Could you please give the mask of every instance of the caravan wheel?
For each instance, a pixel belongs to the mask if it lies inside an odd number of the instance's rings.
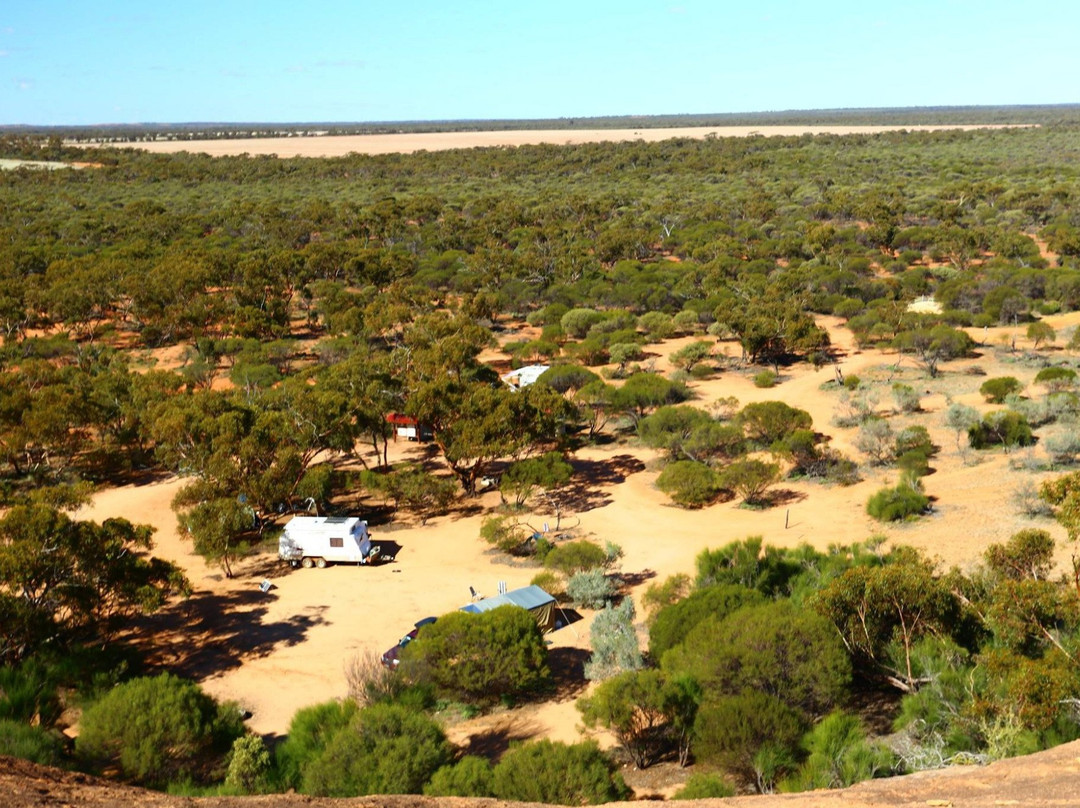
[[[321,557],[315,559],[315,567],[322,569],[326,567],[327,563],[325,559]]]
[[[301,566],[306,569],[310,569],[314,566],[314,562],[312,558],[308,557],[304,557],[301,561]]]

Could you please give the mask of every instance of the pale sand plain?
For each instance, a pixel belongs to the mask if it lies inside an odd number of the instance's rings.
[[[121,145],[156,153],[190,152],[218,156],[241,155],[275,155],[279,157],[338,157],[353,153],[370,155],[490,147],[509,147],[537,144],[569,145],[600,142],[642,141],[651,143],[676,138],[702,139],[708,137],[795,136],[806,134],[872,134],[895,131],[971,130],[989,128],[1008,128],[1016,125],[999,125],[819,126],[808,125],[683,127],[663,128],[520,130],[463,132],[448,132],[230,139],[143,142]]]
[[[483,513],[437,517],[422,526],[405,514],[374,530],[375,540],[398,545],[395,562],[379,566],[292,570],[269,553],[242,561],[232,580],[204,562],[178,534],[170,501],[184,481],[168,480],[101,491],[79,516],[98,520],[117,515],[157,527],[155,554],[180,563],[191,579],[195,594],[144,623],[137,633],[155,661],[199,680],[214,697],[235,700],[252,715],[248,724],[259,733],[281,736],[298,708],[347,694],[345,664],[359,652],[382,653],[423,616],[444,614],[470,601],[469,587],[491,595],[502,580],[511,588],[527,585],[538,568],[513,563],[493,552],[478,535]],[[629,591],[639,606],[646,587],[679,572],[693,575],[695,557],[703,550],[757,534],[776,546],[851,544],[876,534],[923,549],[947,566],[971,567],[990,543],[1003,541],[1021,527],[1046,527],[1061,543],[1065,534],[1051,519],[1034,520],[1020,514],[1010,498],[1023,481],[1039,482],[1051,473],[1015,467],[1038,458],[1038,449],[1016,454],[958,452],[953,433],[942,424],[948,399],[989,410],[977,391],[983,378],[965,372],[978,365],[989,375],[1014,375],[1029,384],[1037,371],[1000,347],[1016,335],[1018,347],[1027,347],[1020,328],[971,332],[985,343],[978,357],[946,364],[941,378],[932,380],[909,359],[875,350],[858,350],[838,318],[821,318],[842,353],[840,365],[845,375],[858,374],[881,392],[878,411],[898,426],[922,423],[941,448],[924,488],[936,500],[933,514],[906,525],[880,525],[865,514],[866,499],[883,484],[897,480],[896,470],[864,468],[862,481],[847,488],[803,481],[782,482],[786,502],[767,510],[748,510],[731,501],[700,510],[677,509],[654,484],[660,468],[654,453],[631,440],[582,449],[573,456],[587,495],[585,504],[566,519],[576,535],[619,544],[625,553],[620,568],[636,582]],[[805,363],[782,371],[780,385],[764,390],[752,385],[753,369],[726,372],[692,384],[699,406],[732,395],[742,403],[779,399],[810,411],[816,429],[832,437],[832,446],[857,459],[852,443],[856,430],[832,425],[840,393],[828,385],[833,369],[815,370]],[[458,743],[483,733],[576,741],[582,732],[572,692],[560,699],[454,724],[448,733]],[[550,635],[552,652],[581,662],[587,652],[592,613],[582,610],[582,619]],[[900,380],[923,392],[923,412],[904,416],[894,413],[888,385]],[[692,338],[680,338],[649,348],[656,369],[670,370],[666,356]],[[392,445],[391,460],[423,457],[425,447],[404,441]],[[1080,323],[1080,313],[1045,318],[1061,336]],[[498,506],[498,494],[490,491],[475,502],[488,509]],[[528,518],[537,526],[554,519],[538,510]],[[1059,561],[1067,565],[1068,549],[1059,545]],[[268,594],[258,588],[264,578],[274,583]],[[733,343],[720,344],[729,353],[738,353]]]

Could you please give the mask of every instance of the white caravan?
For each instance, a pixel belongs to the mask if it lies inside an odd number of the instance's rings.
[[[371,564],[381,556],[381,547],[372,544],[366,522],[355,517],[323,517],[295,516],[285,527],[279,541],[279,557],[295,566],[324,568],[330,562],[340,562],[362,564]]]

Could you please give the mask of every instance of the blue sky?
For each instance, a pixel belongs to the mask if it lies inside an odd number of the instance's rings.
[[[8,0],[0,4],[0,124],[72,124],[211,121],[298,122],[573,117],[600,115],[707,113],[817,108],[1069,103],[1080,101],[1080,4],[1074,0],[915,0],[908,2],[773,0],[620,0],[481,1],[257,0],[99,0]]]

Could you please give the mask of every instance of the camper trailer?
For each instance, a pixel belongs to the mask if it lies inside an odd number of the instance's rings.
[[[318,517],[296,516],[287,524],[279,540],[279,557],[295,566],[324,568],[329,563],[373,564],[381,555],[380,547],[372,544],[366,522],[355,517]]]

